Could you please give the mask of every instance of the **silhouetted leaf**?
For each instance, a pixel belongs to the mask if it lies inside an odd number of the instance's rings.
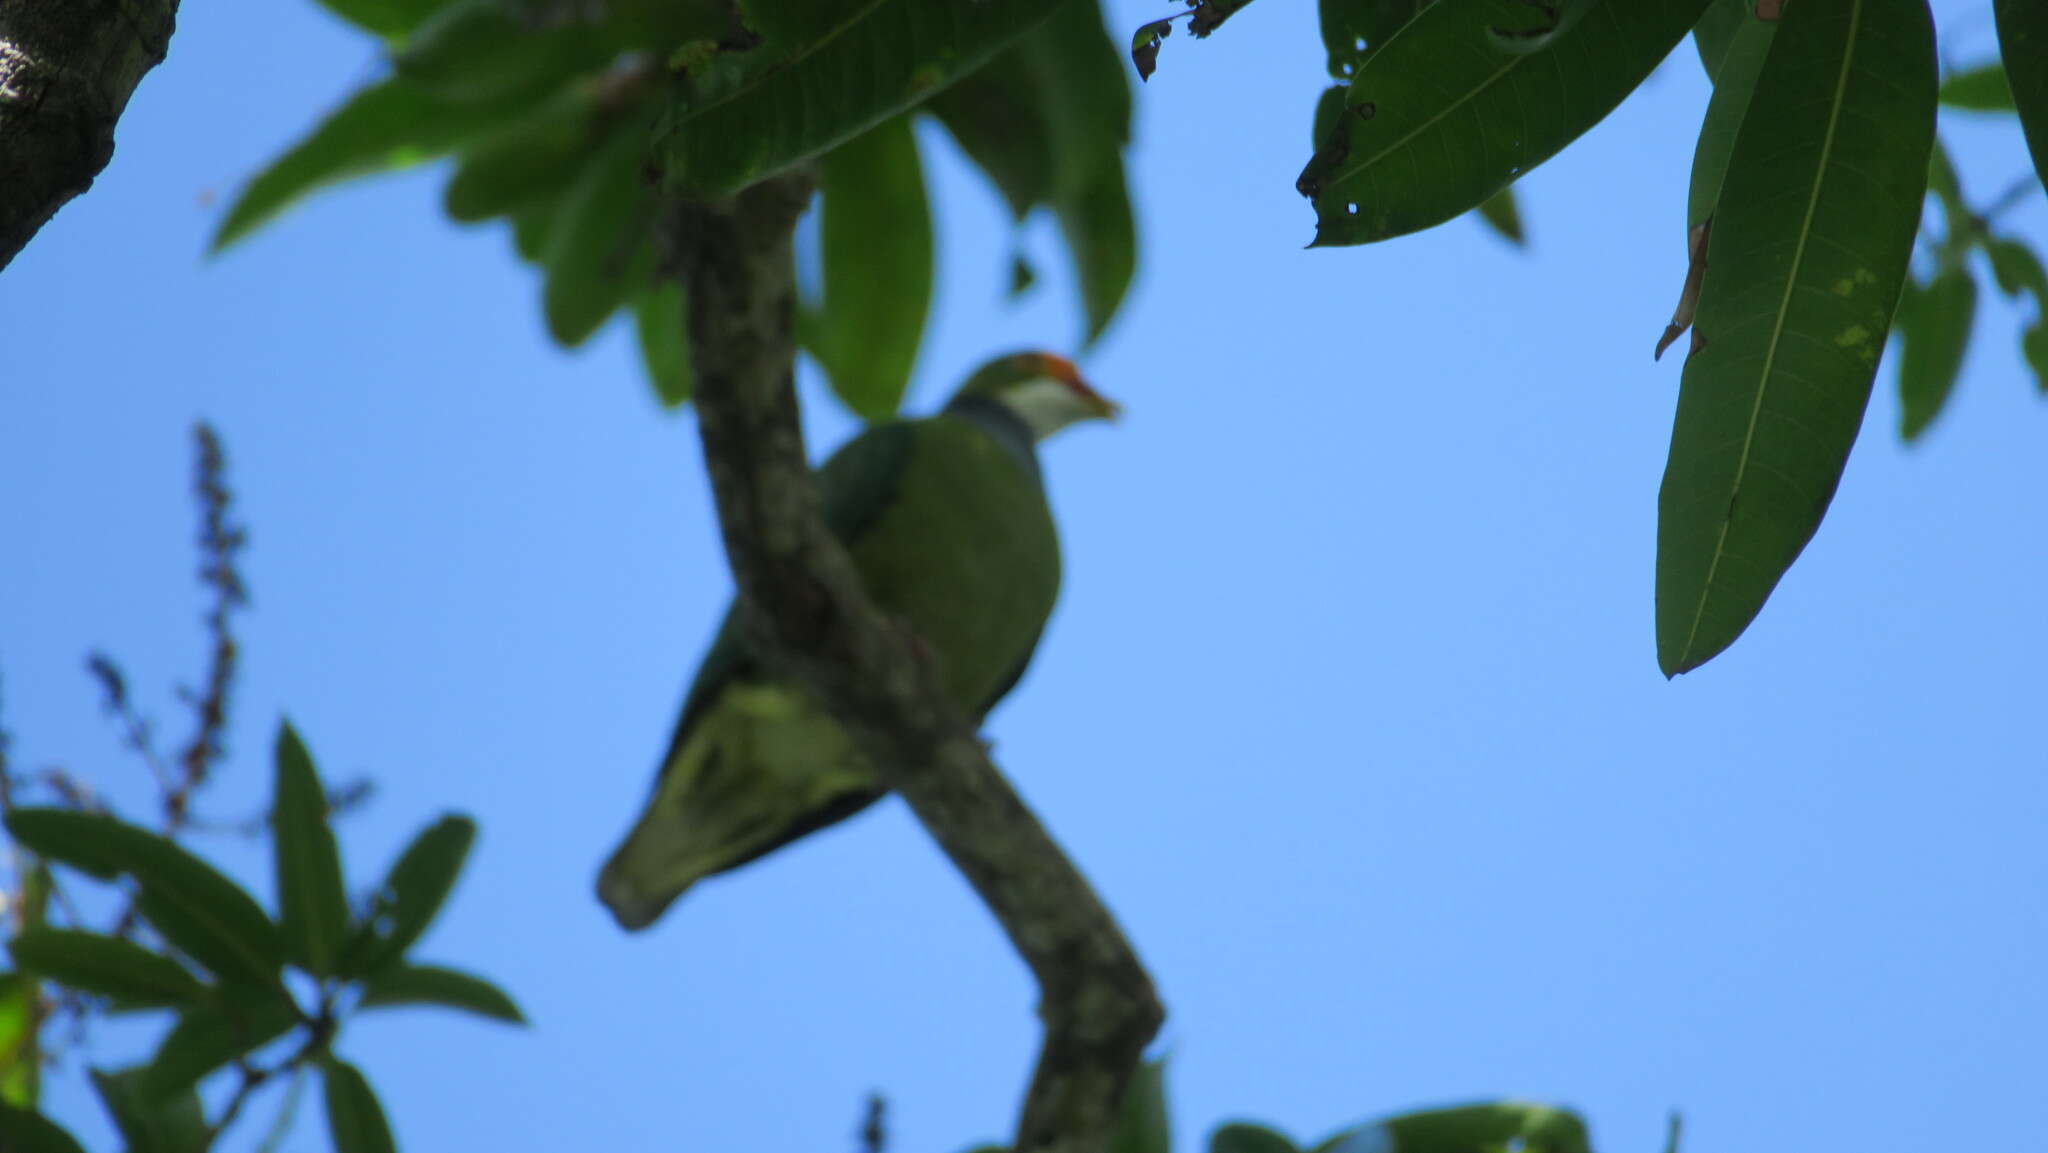
[[[136,1006],[175,1007],[193,1003],[206,995],[200,982],[175,961],[126,940],[91,932],[45,927],[22,932],[8,944],[17,965],[58,983],[86,993],[118,997]]]
[[[1706,0],[1611,0],[1561,34],[1547,50],[1524,54],[1503,51],[1496,43],[1496,28],[1526,25],[1530,6],[1519,0],[1433,4],[1364,61],[1349,87],[1341,136],[1324,142],[1317,160],[1327,173],[1302,190],[1313,199],[1319,222],[1314,245],[1360,244],[1429,228],[1473,208],[1577,138],[1619,104],[1692,27]]]
[[[1164,1077],[1166,1063],[1162,1060],[1143,1061],[1134,1072],[1125,1090],[1117,1121],[1108,1140],[1108,1153],[1171,1153],[1171,1131]]]
[[[2038,177],[2048,186],[2048,6],[2037,0],[1995,0],[1994,4],[2002,58],[2014,100]]]
[[[683,286],[670,277],[638,294],[633,303],[638,338],[643,360],[658,397],[666,408],[674,408],[687,403],[693,391],[693,374],[685,312],[686,297]]]
[[[397,960],[434,920],[459,875],[475,837],[475,824],[464,816],[446,816],[422,831],[400,857],[374,895],[371,913],[360,926],[344,953],[341,976],[366,976]]]
[[[670,185],[704,199],[725,195],[827,151],[924,100],[977,67],[1047,16],[1047,6],[1028,3],[931,4],[926,0],[872,0],[868,3],[828,5],[818,0],[789,0],[750,11],[770,42],[749,55],[746,77],[722,98],[675,108],[665,148]]]
[[[895,414],[908,387],[930,308],[935,259],[933,233],[922,166],[909,115],[889,120],[827,154],[822,165],[821,245],[823,257],[824,299],[814,348],[838,397],[867,421],[883,420]]]
[[[1965,110],[1999,112],[2015,110],[2013,93],[2004,68],[2001,64],[1995,62],[1948,76],[1941,84],[1938,93],[1940,104]]]
[[[1918,226],[1933,140],[1935,69],[1931,25],[1923,0],[1846,0],[1839,4],[1788,4],[1736,140],[1715,214],[1696,323],[1699,346],[1686,363],[1660,503],[1657,597],[1659,663],[1668,676],[1694,668],[1725,648],[1745,629],[1820,523],[1858,430]]]
[[[326,1111],[336,1153],[396,1153],[394,1141],[382,1107],[366,1079],[354,1066],[337,1058],[329,1057],[323,1064]]]
[[[148,1098],[159,1099],[192,1089],[207,1076],[231,1062],[277,1040],[301,1022],[298,1012],[281,994],[266,996],[225,992],[208,1003],[184,1011],[160,1044],[151,1062],[140,1070],[139,1084]]]
[[[210,1144],[202,1104],[197,1094],[189,1090],[165,1096],[151,1093],[143,1087],[143,1069],[132,1068],[116,1072],[92,1069],[91,1080],[127,1144],[128,1153],[198,1153]]]
[[[309,134],[251,180],[233,204],[211,243],[211,251],[219,252],[260,227],[315,190],[351,178],[408,167],[437,157],[498,124],[500,113],[489,105],[448,104],[395,77],[360,90]]]
[[[1265,1126],[1242,1122],[1235,1122],[1220,1126],[1212,1133],[1209,1144],[1209,1153],[1298,1153],[1298,1148],[1292,1140],[1282,1133]]]
[[[1504,239],[1519,247],[1525,244],[1525,235],[1516,199],[1511,185],[1492,196],[1474,210],[1484,224]]]
[[[409,33],[447,4],[449,0],[317,0],[323,7],[358,28],[386,38],[399,38]]]
[[[283,960],[279,933],[254,898],[214,868],[167,839],[105,815],[50,808],[14,810],[6,824],[19,842],[46,858],[68,864],[105,879],[124,872],[133,876],[141,886],[137,907],[171,945],[223,979],[258,985],[276,985]]]
[[[1902,439],[1910,442],[1917,439],[1942,411],[1960,374],[1975,314],[1978,287],[1966,264],[1959,263],[1942,271],[1923,289],[1909,281],[1895,318],[1903,340],[1898,379]]]
[[[488,981],[470,974],[442,967],[419,965],[398,965],[386,969],[366,982],[359,1006],[364,1009],[413,1005],[432,1005],[462,1010],[514,1024],[526,1024],[525,1018],[510,997]]]
[[[39,1112],[0,1102],[0,1148],[12,1153],[85,1153],[83,1147],[65,1130]]]

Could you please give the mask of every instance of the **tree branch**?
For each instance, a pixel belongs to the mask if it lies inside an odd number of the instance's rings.
[[[111,158],[114,126],[143,75],[164,59],[174,25],[178,0],[0,0],[0,174],[0,266],[2,270],[64,203],[85,191]]]
[[[686,282],[700,430],[728,551],[754,641],[768,658],[814,692],[860,741],[886,783],[898,791],[994,914],[1039,983],[1045,1039],[1014,1142],[1019,1153],[1091,1153],[1102,1148],[1125,1084],[1164,1016],[1150,979],[1105,906],[989,759],[971,723],[945,698],[934,670],[904,632],[871,604],[852,561],[825,527],[802,440],[793,385],[795,292],[792,232],[812,193],[812,177],[800,173],[763,182],[728,203],[676,205],[668,226],[671,269]]]

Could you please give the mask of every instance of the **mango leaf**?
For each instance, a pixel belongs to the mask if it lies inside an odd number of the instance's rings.
[[[1430,0],[1319,0],[1320,25],[1327,56],[1329,73],[1333,79],[1348,82],[1367,57],[1426,7]]]
[[[1163,1060],[1143,1061],[1134,1072],[1125,1088],[1117,1119],[1108,1140],[1108,1153],[1172,1153],[1171,1130],[1164,1080],[1165,1064]]]
[[[0,1102],[0,1147],[12,1153],[85,1153],[84,1148],[65,1130],[36,1111]]]
[[[383,1108],[364,1076],[352,1064],[330,1056],[323,1064],[326,1112],[336,1153],[396,1153],[396,1147]]]
[[[1994,4],[2002,58],[2010,84],[2013,97],[2038,177],[2048,186],[2048,6],[2037,0],[1995,0]]]
[[[400,79],[388,79],[360,90],[309,134],[251,180],[233,204],[209,247],[219,253],[318,189],[351,178],[408,167],[434,158],[498,125],[502,114],[489,105],[450,104]]]
[[[923,171],[910,116],[893,118],[827,154],[822,166],[821,238],[824,300],[814,348],[837,396],[861,417],[872,422],[894,416],[908,387],[930,309],[934,271],[934,240]]]
[[[612,63],[618,49],[597,26],[574,21],[543,28],[531,27],[500,0],[456,0],[425,25],[394,60],[396,76],[430,97],[453,104],[489,106],[500,123],[535,105],[574,78],[600,71]]]
[[[442,967],[419,965],[398,965],[388,968],[366,982],[359,1008],[369,1008],[414,1005],[435,1005],[462,1010],[514,1024],[525,1024],[526,1020],[511,998],[488,981],[470,974]]]
[[[1517,247],[1524,246],[1526,239],[1517,202],[1511,186],[1503,189],[1479,205],[1474,211],[1483,223],[1501,237]]]
[[[561,215],[561,198],[545,198],[521,209],[513,217],[514,248],[521,259],[536,264],[542,260],[552,239],[555,223]]]
[[[1209,1153],[1299,1153],[1296,1144],[1284,1134],[1265,1126],[1242,1122],[1234,1122],[1220,1126],[1212,1132],[1209,1143]]]
[[[1036,208],[1052,201],[1055,182],[1055,165],[1042,85],[1020,43],[932,99],[927,107],[946,128],[969,158],[989,177],[1019,222]],[[1045,34],[1042,28],[1026,35],[1025,43]]]
[[[571,88],[507,126],[480,139],[464,149],[444,194],[444,209],[453,220],[475,222],[516,213],[534,204],[561,196],[604,139],[591,97],[579,88]]]
[[[582,344],[636,291],[649,283],[651,248],[648,229],[652,211],[652,189],[644,178],[642,162],[646,145],[643,122],[636,119],[619,126],[562,197],[544,257],[546,272],[544,307],[550,334],[565,348]]]
[[[633,303],[638,338],[643,360],[658,397],[665,407],[674,408],[687,403],[693,391],[693,372],[685,313],[686,299],[683,286],[671,277],[638,294]]]
[[[1996,62],[1949,75],[1941,84],[1938,93],[1940,104],[1969,111],[2009,112],[2015,109],[2012,89],[2003,66]]]
[[[1463,1105],[1404,1114],[1339,1133],[1319,1144],[1313,1153],[1480,1153],[1486,1151],[1517,1149],[1527,1153],[1592,1153],[1584,1122],[1569,1110],[1520,1102]]]
[[[331,975],[349,928],[349,910],[338,846],[327,818],[328,798],[310,755],[289,721],[282,723],[275,744],[274,859],[280,906],[280,925],[288,957],[316,976]]]
[[[446,5],[449,0],[318,0],[322,7],[356,27],[379,36],[394,39],[402,38]]]
[[[194,1003],[206,996],[204,986],[176,961],[152,952],[128,940],[85,931],[42,927],[23,931],[8,944],[17,966],[81,992],[120,998],[135,1006],[177,1007]]]
[[[1062,235],[1076,262],[1087,323],[1086,342],[1098,339],[1117,312],[1135,274],[1137,241],[1135,220],[1121,165],[1099,169],[1090,185],[1062,198],[1059,214]]]
[[[0,1105],[24,1110],[32,1107],[38,1098],[41,1051],[37,1042],[41,1020],[41,983],[31,974],[16,971],[0,974]]]
[[[149,1093],[143,1085],[144,1070],[138,1067],[119,1071],[91,1070],[90,1078],[126,1143],[129,1153],[201,1153],[210,1143],[202,1105],[197,1093],[189,1090],[163,1098]]]
[[[930,4],[928,0],[869,0],[865,3],[825,5],[799,22],[791,14],[812,7],[803,3],[757,6],[751,14],[771,39],[742,81],[720,99],[676,102],[665,144],[667,178],[671,187],[704,199],[723,196],[825,152],[926,99],[974,69],[1047,16],[1048,6],[1031,3]]]
[[[107,815],[51,808],[15,809],[6,824],[19,842],[47,859],[68,864],[107,880],[119,873],[131,874],[140,885],[137,907],[172,946],[223,979],[261,986],[276,986],[284,955],[279,933],[253,897],[214,868],[167,839]]]
[[[256,1051],[285,1035],[302,1021],[298,1009],[282,996],[261,996],[224,993],[208,1002],[182,1012],[175,1026],[165,1035],[150,1063],[139,1071],[138,1086],[149,1099],[162,1099],[191,1090],[207,1076],[236,1059]]]
[[[1688,230],[1705,226],[1719,200],[1728,162],[1752,99],[1757,78],[1769,53],[1778,22],[1746,18],[1734,26],[1722,51],[1714,89],[1701,125],[1690,178],[1687,219]]]
[[[1978,286],[1966,263],[1959,262],[1941,271],[1924,289],[1908,281],[1895,319],[1903,339],[1898,381],[1902,440],[1917,441],[1944,408],[1960,373],[1975,316]]]
[[[1694,25],[1693,34],[1697,50],[1710,82],[1716,82],[1728,48],[1738,28],[1753,15],[1754,0],[1711,0]]]
[[[1840,4],[1788,4],[1734,146],[1714,220],[1696,322],[1698,346],[1686,363],[1660,505],[1657,592],[1658,662],[1668,676],[1696,667],[1732,643],[1753,618],[1821,522],[1857,432],[1917,231],[1933,138],[1936,82],[1931,23],[1923,0],[1845,0]]]
[[[2024,244],[2009,237],[1991,237],[1984,243],[1996,282],[2006,295],[2015,296],[2023,292],[2031,294],[2035,308],[2033,319],[2022,330],[2021,344],[2023,356],[2036,376],[2037,389],[2048,393],[2048,273],[2039,257]]]
[[[1546,50],[1525,54],[1502,51],[1493,41],[1495,29],[1526,24],[1528,6],[1520,0],[1474,0],[1431,5],[1363,63],[1349,87],[1341,130],[1322,143],[1297,187],[1314,202],[1319,224],[1313,246],[1360,244],[1402,235],[1439,224],[1476,206],[1571,142],[1613,110],[1693,26],[1706,0],[1608,0],[1564,32]]]
[[[372,975],[397,960],[425,930],[438,913],[461,870],[475,837],[475,825],[469,818],[450,815],[425,828],[405,850],[373,897],[370,914],[358,927],[345,953],[339,976],[351,977]]]

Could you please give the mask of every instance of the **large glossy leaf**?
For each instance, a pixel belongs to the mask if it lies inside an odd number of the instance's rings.
[[[84,1148],[66,1131],[48,1118],[33,1110],[0,1101],[0,1148],[12,1153],[85,1153]]]
[[[895,414],[908,387],[930,308],[935,260],[933,232],[923,172],[910,115],[890,119],[829,153],[822,164],[823,205],[821,219],[824,297],[814,351],[825,366],[834,393],[865,420],[882,420]]]
[[[940,120],[973,162],[990,178],[1018,221],[1053,199],[1056,160],[1053,151],[1045,97],[1039,75],[1027,57],[1026,44],[1046,34],[1043,25],[1012,48],[934,98],[927,107]]]
[[[438,966],[399,965],[388,968],[366,982],[359,1006],[363,1008],[427,1005],[458,1009],[514,1024],[526,1024],[525,1018],[511,998],[491,983],[474,975]]]
[[[330,1057],[323,1064],[326,1109],[335,1153],[396,1153],[395,1144],[382,1107],[366,1079],[354,1066],[337,1058]]]
[[[141,885],[137,907],[174,947],[223,979],[273,987],[279,978],[284,952],[278,931],[252,896],[211,866],[165,838],[105,815],[50,808],[17,809],[6,822],[16,839],[47,859],[69,864],[106,879],[127,872]]]
[[[308,750],[292,725],[282,723],[275,745],[275,788],[274,861],[280,908],[280,924],[288,957],[315,975],[330,975],[349,930],[349,911],[339,850],[327,817],[328,799]]]
[[[663,405],[672,408],[685,404],[691,398],[694,377],[685,312],[686,300],[684,287],[673,279],[667,279],[640,293],[633,302],[637,333],[644,365]]]
[[[159,1099],[190,1090],[212,1072],[282,1037],[301,1021],[298,1012],[284,997],[225,994],[184,1012],[160,1044],[150,1064],[141,1069],[139,1084],[149,1097]]]
[[[573,348],[588,339],[637,290],[647,287],[652,248],[648,228],[653,206],[652,189],[645,178],[642,162],[646,145],[643,124],[637,121],[619,126],[562,197],[544,259],[546,270],[544,307],[550,334],[562,345]]]
[[[1375,51],[1428,4],[1431,0],[1319,0],[1319,15],[1330,75],[1333,79],[1348,82],[1370,52]]]
[[[205,996],[204,986],[176,961],[152,952],[128,940],[85,931],[42,927],[24,931],[8,943],[17,966],[81,992],[118,998],[134,1007],[176,1007],[195,1003]]]
[[[1466,0],[1431,5],[1363,63],[1349,87],[1341,131],[1322,141],[1300,186],[1318,212],[1315,245],[1346,245],[1382,240],[1433,226],[1473,208],[1551,156],[1607,115],[1691,29],[1707,0],[1604,0],[1542,51],[1524,53],[1503,50],[1496,29],[1526,25],[1530,6],[1520,0]]]
[[[2048,5],[2038,0],[1994,0],[2002,57],[2018,113],[2039,178],[2048,186]]]
[[[1902,337],[1898,379],[1902,439],[1916,441],[1942,411],[1959,377],[1976,311],[1977,284],[1966,263],[1958,262],[1940,272],[1924,289],[1908,282],[1895,319]]]
[[[446,816],[421,832],[398,859],[373,897],[370,915],[358,929],[344,955],[342,976],[371,976],[402,956],[435,918],[458,877],[475,838],[475,823],[463,816]]]
[[[199,1153],[211,1144],[202,1105],[197,1093],[190,1090],[165,1096],[150,1093],[143,1084],[145,1071],[139,1067],[119,1071],[91,1070],[91,1080],[127,1144],[128,1153]]]
[[[1728,161],[1752,98],[1757,80],[1769,52],[1778,22],[1746,18],[1735,24],[1720,51],[1714,90],[1702,122],[1690,177],[1687,229],[1701,228],[1712,215],[1720,196]]]
[[[1660,505],[1657,592],[1658,654],[1667,676],[1695,668],[1740,635],[1820,524],[1859,427],[1917,229],[1933,138],[1936,81],[1931,22],[1923,0],[1844,0],[1835,4],[1788,4],[1734,147],[1716,212],[1696,321],[1699,346],[1686,363]]]
[[[1728,48],[1738,28],[1753,16],[1755,0],[1710,0],[1694,26],[1693,33],[1697,50],[1710,81],[1716,81]]]
[[[1296,1144],[1284,1134],[1265,1126],[1242,1122],[1221,1125],[1212,1133],[1209,1144],[1209,1153],[1299,1153]]]
[[[1140,1064],[1126,1085],[1117,1120],[1108,1141],[1108,1153],[1171,1153],[1172,1145],[1169,1112],[1165,1086],[1165,1061],[1149,1060]]]
[[[310,193],[343,180],[407,167],[436,157],[497,125],[500,113],[487,104],[453,104],[395,77],[361,89],[304,138],[252,179],[233,204],[211,243],[211,250],[217,253],[270,221]]]
[[[751,12],[771,38],[740,83],[721,99],[678,102],[666,142],[667,173],[671,186],[701,197],[724,196],[800,162],[822,154],[929,97],[977,67],[1047,16],[1048,6],[1030,3],[931,3],[927,0],[866,0],[833,4],[787,1]]]

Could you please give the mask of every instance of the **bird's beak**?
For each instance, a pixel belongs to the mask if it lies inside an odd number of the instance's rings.
[[[1112,421],[1117,420],[1123,413],[1122,406],[1099,392],[1082,377],[1077,366],[1065,358],[1049,354],[1042,354],[1046,369],[1056,378],[1069,386],[1087,402],[1099,418]]]

